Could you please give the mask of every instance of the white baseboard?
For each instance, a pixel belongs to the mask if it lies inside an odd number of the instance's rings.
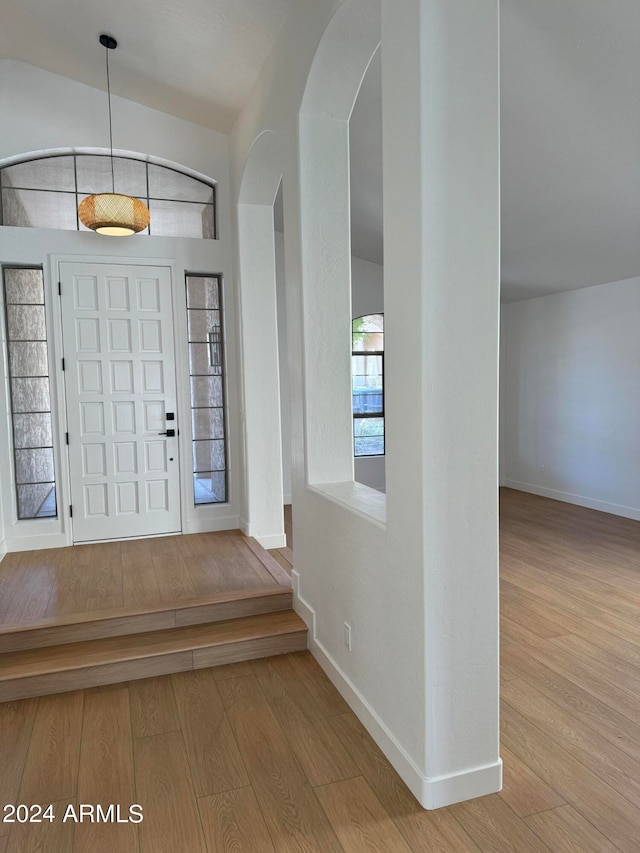
[[[214,532],[226,530],[236,530],[239,526],[239,517],[236,515],[232,516],[225,516],[206,519],[193,519],[185,522],[183,533],[188,534]]]
[[[561,491],[541,486],[504,479],[500,485],[513,489],[592,509],[599,511],[624,517],[635,520],[640,520],[640,508],[629,507]]]
[[[502,759],[498,758],[496,762],[485,766],[465,770],[451,775],[425,780],[421,802],[425,809],[437,809],[500,791],[502,787]]]
[[[55,533],[27,537],[27,536],[8,538],[5,541],[6,549],[8,553],[65,547],[70,544],[66,534],[62,533]]]
[[[266,536],[256,536],[254,537],[265,550],[285,548],[287,545],[285,533],[281,534],[277,534]]]
[[[7,547],[6,542],[7,541],[4,540],[0,541],[0,563],[2,560],[7,552]]]
[[[262,536],[255,534],[252,530],[249,523],[245,520],[241,518],[239,521],[240,527],[244,535],[255,538],[262,547],[267,550],[285,548],[287,545],[285,533]]]
[[[499,791],[502,786],[502,761],[498,758],[494,764],[467,770],[448,776],[429,779],[425,776],[368,702],[318,639],[316,633],[316,616],[314,608],[299,594],[300,574],[293,568],[292,577],[294,609],[307,625],[309,632],[309,648],[328,677],[354,712],[423,808],[431,810]]]
[[[285,494],[283,497],[283,501],[284,505],[288,505],[292,504],[292,495],[290,494]]]

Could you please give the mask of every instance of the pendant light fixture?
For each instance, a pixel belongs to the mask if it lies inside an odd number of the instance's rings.
[[[90,195],[81,202],[78,208],[78,214],[81,222],[88,228],[99,233],[112,236],[126,236],[135,234],[148,226],[150,219],[150,214],[146,205],[137,198],[115,192],[111,102],[109,70],[109,52],[117,47],[117,39],[102,33],[99,38],[100,44],[105,47],[109,119],[110,151],[112,186],[112,192]]]

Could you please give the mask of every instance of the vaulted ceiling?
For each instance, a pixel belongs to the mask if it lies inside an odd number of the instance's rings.
[[[502,291],[506,301],[640,276],[640,0],[501,0]],[[104,89],[104,54],[96,40],[102,30],[118,37],[119,48],[112,64],[112,86],[114,93],[223,132],[229,131],[274,45],[290,4],[296,0],[134,0],[0,0],[0,58],[15,58]],[[380,59],[376,56],[365,79],[351,120],[353,231],[353,253],[378,263],[382,261]]]
[[[105,88],[104,50],[97,42],[101,31],[114,35],[120,44],[112,62],[112,91],[129,99],[223,132],[228,131],[246,99],[274,45],[291,0],[108,0],[0,0],[0,58],[18,59],[99,88]]]

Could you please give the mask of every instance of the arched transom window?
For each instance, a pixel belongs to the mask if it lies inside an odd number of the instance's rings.
[[[111,159],[107,154],[50,155],[11,164],[0,169],[0,225],[86,231],[77,214],[78,204],[87,196],[94,193],[110,192],[112,188]],[[136,196],[147,204],[151,215],[150,226],[141,233],[167,237],[188,237],[214,239],[216,235],[215,185],[173,168],[130,157],[116,156],[114,162],[115,192]]]

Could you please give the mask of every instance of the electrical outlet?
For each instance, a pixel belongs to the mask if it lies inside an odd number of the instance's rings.
[[[346,648],[350,651],[352,650],[351,631],[351,626],[345,622],[344,625],[344,644]]]

